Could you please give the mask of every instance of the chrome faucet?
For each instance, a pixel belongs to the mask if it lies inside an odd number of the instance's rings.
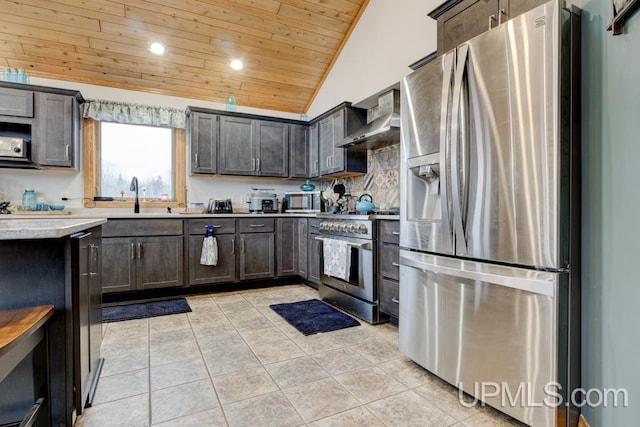
[[[130,186],[130,190],[135,192],[134,209],[134,213],[139,213],[140,211],[139,199],[138,188],[138,181],[137,177],[133,176]]]

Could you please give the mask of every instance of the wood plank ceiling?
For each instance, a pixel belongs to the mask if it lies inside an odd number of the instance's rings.
[[[0,0],[0,67],[24,68],[29,75],[210,101],[225,102],[228,96],[234,96],[238,105],[303,114],[308,108],[369,0],[13,0]],[[163,57],[154,56],[147,49],[154,40],[166,44],[167,52]],[[228,64],[233,57],[245,61],[242,71],[233,71]]]

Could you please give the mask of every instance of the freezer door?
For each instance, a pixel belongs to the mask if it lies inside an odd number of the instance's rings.
[[[559,241],[568,236],[559,236],[559,216],[563,187],[562,156],[569,152],[561,146],[559,126],[560,110],[559,48],[560,10],[557,2],[551,2],[522,15],[458,47],[458,67],[455,74],[452,128],[452,205],[457,255],[477,259],[558,269],[567,266],[566,254],[559,254]]]
[[[453,74],[455,62],[455,53],[449,53],[430,62],[403,79],[401,83],[401,126],[400,185],[402,206],[401,217],[400,244],[405,247],[448,254],[453,254],[453,243],[451,209],[448,178],[450,174],[449,163],[449,136],[450,112],[449,103],[452,94]]]
[[[404,354],[438,376],[488,404],[532,426],[556,426],[556,407],[543,405],[545,399],[554,400],[544,390],[545,386],[558,380],[557,356],[559,291],[567,274],[551,273],[479,263],[400,250],[399,349]],[[514,402],[509,402],[507,393],[514,397],[518,391],[522,392]]]

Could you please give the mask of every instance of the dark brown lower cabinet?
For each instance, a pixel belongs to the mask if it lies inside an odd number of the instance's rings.
[[[188,264],[188,284],[192,286],[195,285],[203,285],[221,283],[230,283],[236,281],[235,242],[236,238],[235,234],[218,234],[216,239],[218,250],[218,263],[214,266],[209,266],[200,264],[204,235],[190,235],[188,239],[188,251],[189,255]]]
[[[307,280],[313,287],[317,288],[320,283],[323,259],[322,248],[322,241],[316,238],[320,236],[319,231],[319,225],[321,220],[317,218],[308,218],[308,241],[307,272],[308,270]]]
[[[118,237],[104,238],[103,249],[104,258],[102,270],[103,274],[103,291],[106,293],[183,286],[183,236]]]
[[[378,246],[377,263],[378,267],[377,280],[379,293],[380,309],[383,312],[395,317],[397,320],[399,309],[399,221],[395,220],[380,220],[378,223]]]
[[[308,259],[308,281],[316,287],[320,284],[323,258],[322,253],[322,241],[315,238],[321,235],[314,233],[309,234]]]
[[[309,222],[307,218],[298,218],[297,240],[296,238],[297,246],[298,261],[297,268],[297,274],[304,279],[308,279],[309,275],[308,269],[309,261],[308,257],[309,249]]]
[[[240,262],[239,260],[240,271],[239,276],[240,280],[261,279],[273,278],[275,275],[275,259],[274,255],[275,239],[275,235],[272,231],[271,233],[244,233],[240,234]]]
[[[298,240],[298,236],[299,218],[278,218],[276,222],[276,233],[277,237],[276,244],[276,275],[279,277],[293,276],[298,274],[299,249]]]
[[[72,237],[73,281],[74,333],[74,368],[75,404],[77,415],[82,414],[84,407],[92,401],[104,359],[101,358],[102,324],[101,247],[101,228],[96,228]]]
[[[275,218],[266,218],[258,216],[253,219],[238,219],[239,255],[239,280],[264,279],[275,278]]]

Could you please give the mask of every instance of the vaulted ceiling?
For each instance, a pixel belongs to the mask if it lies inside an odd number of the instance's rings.
[[[0,0],[0,67],[24,68],[29,75],[210,101],[225,102],[229,96],[234,96],[238,105],[296,113],[306,112],[367,4],[368,0]],[[168,50],[164,56],[155,56],[148,51],[150,42],[162,42]],[[244,69],[233,71],[228,64],[233,57],[244,61]]]

